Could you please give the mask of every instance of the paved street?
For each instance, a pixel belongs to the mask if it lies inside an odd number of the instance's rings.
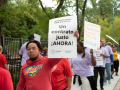
[[[119,73],[118,71],[119,75],[118,73],[119,76],[116,76],[114,72],[113,77],[115,79],[111,79],[111,83],[110,85],[107,81],[107,85],[104,86],[104,90],[120,90],[120,68],[119,69]],[[100,88],[99,77],[98,79],[98,83],[97,81],[98,85],[97,88],[98,86],[98,90],[102,90]]]

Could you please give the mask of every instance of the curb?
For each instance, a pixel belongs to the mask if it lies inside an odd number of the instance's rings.
[[[113,90],[120,90],[120,79],[119,79],[115,86]]]

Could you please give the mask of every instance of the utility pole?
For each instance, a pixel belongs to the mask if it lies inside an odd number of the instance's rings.
[[[112,26],[113,36],[113,40],[114,38],[114,12],[113,3],[112,6]],[[113,43],[114,45],[114,40]]]

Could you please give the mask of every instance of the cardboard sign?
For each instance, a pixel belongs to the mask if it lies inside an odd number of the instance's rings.
[[[96,58],[96,65],[103,65],[103,58],[100,54],[103,52],[100,50],[95,50]]]
[[[85,21],[84,26],[84,46],[87,47],[88,47],[92,49],[99,50],[100,46],[100,33],[101,27],[98,25]]]
[[[48,44],[48,58],[76,58],[77,56],[77,39],[74,35],[74,33],[77,29],[77,16],[66,16],[68,17],[64,17],[52,19],[49,22],[49,32],[48,41],[49,39]]]
[[[41,36],[37,34],[34,34],[35,39],[34,37],[34,39],[40,42]]]

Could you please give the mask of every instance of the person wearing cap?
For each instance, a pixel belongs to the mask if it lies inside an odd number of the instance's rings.
[[[115,64],[111,65],[111,79],[113,79],[113,73],[114,69],[113,71],[114,65]],[[114,45],[110,42],[108,42],[107,45],[108,45],[112,48],[112,52],[113,50]]]
[[[19,52],[20,56],[22,56],[22,59],[21,66],[27,62],[25,61],[29,59],[29,57],[27,53],[26,46],[28,42],[27,42],[25,43],[21,46],[21,48]],[[28,36],[29,41],[34,40],[34,34],[33,36],[32,34]]]

